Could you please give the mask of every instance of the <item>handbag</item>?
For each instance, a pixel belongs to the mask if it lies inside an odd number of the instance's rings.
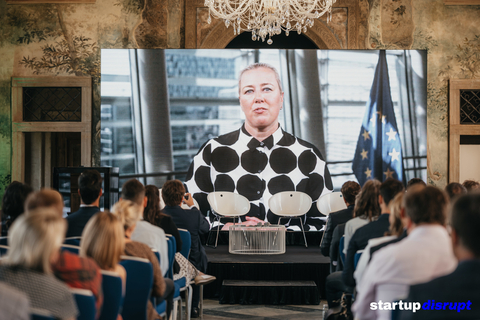
[[[353,315],[351,311],[352,299],[352,294],[348,293],[343,293],[341,299],[340,305],[329,309],[325,315],[324,320],[352,320],[354,319]]]

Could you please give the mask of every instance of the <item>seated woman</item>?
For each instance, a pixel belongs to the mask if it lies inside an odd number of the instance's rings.
[[[17,181],[13,181],[5,190],[4,195],[2,199],[2,226],[3,224],[1,236],[7,236],[8,231],[10,227],[17,217],[21,215],[24,211],[24,204],[26,199],[29,194],[33,192],[33,188],[23,183]]]
[[[29,297],[31,309],[43,309],[57,319],[74,319],[78,313],[74,299],[67,286],[52,275],[51,263],[57,261],[66,230],[66,221],[54,211],[47,209],[40,209],[27,215],[22,215],[17,218],[9,231],[9,249],[8,256],[4,258],[0,267],[0,281],[5,283],[25,293]]]
[[[167,319],[169,318],[173,305],[174,284],[171,279],[164,279],[159,262],[157,258],[150,247],[143,243],[131,240],[131,236],[135,228],[137,223],[140,219],[141,209],[138,205],[128,200],[122,200],[114,205],[111,212],[116,216],[123,226],[125,240],[125,254],[131,256],[139,257],[148,259],[151,263],[153,268],[153,286],[152,295],[160,298],[160,302],[167,299]],[[151,320],[160,318],[150,300],[148,303],[148,319]]]
[[[126,272],[123,266],[120,265],[119,262],[124,251],[125,244],[124,239],[124,234],[122,226],[115,215],[107,211],[95,214],[86,225],[83,231],[80,246],[80,256],[92,258],[98,265],[102,269],[108,271],[112,271],[116,273],[121,277],[124,290],[125,292],[126,278]]]
[[[184,277],[188,280],[194,279],[196,285],[205,284],[212,282],[216,279],[214,276],[206,275],[195,268],[195,266],[190,262],[180,253],[182,246],[182,241],[177,227],[170,216],[161,212],[160,207],[160,196],[159,189],[153,185],[147,185],[145,188],[145,195],[147,198],[147,205],[144,210],[144,220],[149,222],[163,229],[166,234],[170,234],[174,236],[176,241],[176,250],[175,261],[178,268],[174,275],[174,280]]]
[[[209,223],[200,211],[193,206],[193,197],[189,194],[185,194],[185,189],[183,183],[178,180],[170,180],[165,183],[162,188],[162,197],[166,205],[163,211],[167,214],[171,216],[177,227],[185,229],[189,231],[191,236],[191,248],[189,260],[196,268],[202,272],[206,272],[208,260],[205,250],[201,242],[200,235],[205,234],[209,231],[210,227]],[[192,312],[191,317],[198,317],[199,291],[197,286],[193,286],[192,305]],[[184,202],[192,209],[186,211],[179,206]]]

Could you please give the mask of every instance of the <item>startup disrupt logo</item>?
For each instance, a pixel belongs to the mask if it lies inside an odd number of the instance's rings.
[[[370,310],[410,310],[414,312],[421,310],[455,310],[460,313],[463,310],[471,310],[471,301],[463,302],[435,302],[435,300],[429,300],[422,305],[420,302],[403,302],[402,300],[394,302],[382,302],[382,299],[377,302],[370,302]]]

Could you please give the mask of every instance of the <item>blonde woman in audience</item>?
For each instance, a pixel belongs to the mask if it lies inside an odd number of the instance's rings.
[[[131,236],[135,228],[137,223],[140,219],[142,212],[141,208],[133,202],[128,200],[124,200],[115,204],[112,209],[112,213],[116,216],[123,226],[125,241],[125,254],[128,255],[148,259],[152,265],[153,269],[153,282],[152,295],[160,298],[160,302],[167,299],[167,318],[168,320],[173,304],[174,283],[172,279],[164,279],[161,271],[159,261],[149,246],[143,243],[131,240]],[[151,320],[160,318],[154,307],[150,301],[148,301],[148,319]]]
[[[379,192],[381,184],[379,180],[374,179],[372,180],[368,180],[363,186],[360,192],[356,197],[355,206],[353,213],[353,218],[346,223],[345,230],[344,248],[343,252],[346,254],[349,243],[351,238],[357,229],[367,224],[368,223],[377,219],[381,212],[380,206],[378,200]]]
[[[57,319],[74,319],[78,313],[74,299],[67,286],[52,275],[51,263],[57,261],[66,230],[66,222],[54,211],[50,209],[40,209],[27,215],[22,215],[17,218],[9,231],[9,251],[7,257],[3,259],[0,268],[0,280],[28,295],[31,309],[43,309]]]
[[[98,265],[101,269],[115,272],[121,277],[124,289],[126,284],[126,272],[123,266],[120,265],[119,262],[124,251],[125,244],[123,228],[116,216],[106,210],[98,213],[91,218],[87,224],[82,234],[82,239],[80,245],[80,256],[92,258]]]

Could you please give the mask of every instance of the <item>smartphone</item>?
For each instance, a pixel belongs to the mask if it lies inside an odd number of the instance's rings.
[[[184,199],[187,200],[189,199],[189,196],[188,195],[184,195]]]

